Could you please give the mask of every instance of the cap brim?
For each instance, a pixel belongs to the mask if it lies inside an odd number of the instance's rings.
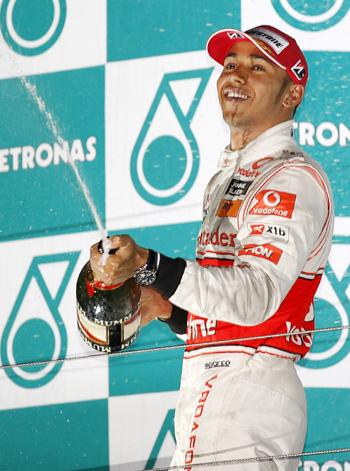
[[[209,55],[217,62],[222,65],[223,65],[228,52],[231,47],[239,40],[246,40],[250,42],[256,46],[265,56],[275,64],[284,70],[287,68],[280,63],[271,55],[264,49],[260,46],[258,42],[254,40],[251,36],[239,30],[233,29],[224,29],[216,32],[208,39],[206,47]]]

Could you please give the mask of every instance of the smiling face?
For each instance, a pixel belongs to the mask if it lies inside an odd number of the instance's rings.
[[[217,82],[218,95],[224,119],[231,129],[231,134],[237,130],[248,131],[254,138],[267,129],[292,117],[294,107],[298,105],[302,99],[304,90],[302,86],[293,84],[288,75],[284,70],[267,59],[257,47],[248,41],[237,41],[228,52],[225,60],[223,70]]]

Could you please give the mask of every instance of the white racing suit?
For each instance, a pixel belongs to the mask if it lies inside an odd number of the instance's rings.
[[[224,150],[219,161],[218,171],[209,183],[204,196],[203,222],[198,238],[195,262],[161,256],[157,279],[154,285],[176,306],[188,312],[187,339],[179,399],[175,422],[177,446],[172,465],[186,465],[183,469],[198,469],[192,464],[302,452],[306,429],[306,412],[304,392],[295,370],[294,362],[304,356],[311,347],[312,335],[301,335],[302,331],[314,329],[313,299],[324,269],[330,248],[334,218],[332,198],[327,178],[320,166],[297,147],[292,135],[292,120],[272,127],[240,151]],[[226,466],[200,466],[199,469],[252,471],[261,470],[297,470],[298,459],[239,463]],[[285,335],[260,339],[251,338],[285,333]],[[215,342],[215,345],[203,346],[202,342]]]

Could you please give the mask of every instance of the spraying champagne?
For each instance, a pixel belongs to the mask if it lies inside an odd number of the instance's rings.
[[[110,353],[126,348],[136,339],[140,325],[140,299],[141,289],[132,276],[124,281],[112,282],[107,272],[106,259],[117,252],[119,248],[111,248],[110,243],[105,244],[101,241],[96,245],[101,258],[95,263],[87,262],[78,276],[76,288],[77,310],[77,320],[78,328],[84,340],[93,348],[99,351]]]

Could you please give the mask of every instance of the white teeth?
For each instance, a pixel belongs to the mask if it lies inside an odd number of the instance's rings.
[[[227,88],[224,93],[227,98],[233,98],[244,99],[244,100],[248,99],[248,96],[239,92],[231,90],[232,89],[227,90]]]

